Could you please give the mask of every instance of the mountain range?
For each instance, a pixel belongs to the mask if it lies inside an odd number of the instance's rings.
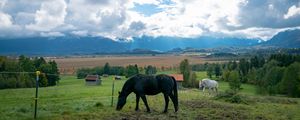
[[[251,47],[255,46],[287,48],[300,48],[300,32],[299,28],[294,30],[289,30],[278,33],[269,40],[265,42],[260,42],[259,43],[260,39],[229,38],[223,37],[225,38],[204,36],[195,38],[166,37],[165,36],[159,37],[151,37],[147,36],[137,37],[130,41],[115,41],[108,38],[100,37],[93,37],[89,36],[85,37],[72,36],[72,35],[61,37],[41,37],[19,38],[0,38],[0,55],[18,55],[22,54],[27,55],[66,55],[99,54],[129,53],[152,53],[163,52],[171,50],[175,48],[195,48],[199,49],[208,48],[235,47]]]
[[[284,48],[300,48],[300,29],[296,29],[294,30],[289,30],[281,32],[280,32],[274,36],[269,40],[260,44],[263,46],[268,46]]]

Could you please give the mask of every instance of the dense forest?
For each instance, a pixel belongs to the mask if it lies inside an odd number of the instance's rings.
[[[59,77],[59,71],[57,65],[55,61],[49,61],[47,62],[43,57],[35,58],[29,58],[22,55],[17,59],[12,59],[5,57],[0,57],[0,89],[11,88],[20,88],[35,87],[36,81],[36,76],[35,71],[41,71],[42,74],[40,74],[39,79],[39,86],[43,87],[56,85],[60,78]]]
[[[215,76],[217,80],[226,81],[230,82],[234,78],[238,78],[238,82],[252,84],[257,85],[257,92],[261,94],[267,94],[272,95],[281,94],[286,95],[292,97],[300,97],[300,55],[282,54],[274,54],[265,58],[264,56],[254,56],[250,58],[246,59],[245,58],[237,60],[230,61],[225,63],[218,63],[220,64],[215,63],[211,64],[207,63],[203,64],[191,65],[192,70],[197,71],[207,71],[207,74],[210,78]]]

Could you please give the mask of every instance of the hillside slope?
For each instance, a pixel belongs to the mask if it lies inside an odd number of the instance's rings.
[[[281,32],[280,32],[274,36],[269,40],[260,44],[260,45],[265,46],[275,47],[284,48],[300,48],[300,29],[296,29],[294,30],[289,30]]]

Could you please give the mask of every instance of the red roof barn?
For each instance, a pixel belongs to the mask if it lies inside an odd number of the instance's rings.
[[[86,85],[100,85],[101,84],[101,80],[99,76],[97,75],[87,75],[86,79],[85,77]]]
[[[182,87],[182,83],[184,80],[183,79],[183,75],[181,74],[168,74],[173,77],[174,77],[177,83],[177,87],[180,88]]]

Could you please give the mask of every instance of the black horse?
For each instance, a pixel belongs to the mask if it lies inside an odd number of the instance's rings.
[[[169,76],[163,74],[155,76],[145,75],[139,74],[132,77],[126,81],[123,87],[121,92],[119,92],[119,94],[117,106],[116,110],[121,110],[124,105],[125,105],[127,96],[131,93],[134,92],[136,95],[136,106],[135,110],[138,111],[139,109],[139,101],[140,97],[141,97],[147,109],[147,112],[150,112],[150,109],[148,105],[147,100],[145,95],[155,95],[161,92],[163,93],[165,101],[165,107],[163,112],[166,113],[167,111],[169,100],[169,96],[174,104],[175,112],[179,111],[178,110],[178,100],[177,85],[174,77]]]

